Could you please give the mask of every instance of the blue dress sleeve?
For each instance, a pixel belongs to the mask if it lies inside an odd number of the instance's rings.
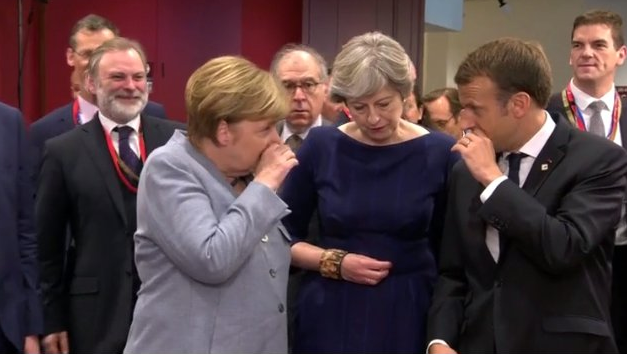
[[[448,194],[450,183],[450,177],[453,166],[460,160],[460,155],[456,152],[451,152],[450,149],[454,143],[454,141],[445,144],[445,153],[441,155],[444,161],[443,186],[435,197],[433,214],[429,230],[429,240],[435,260],[439,265],[439,258],[441,250],[441,241],[444,227],[448,198]]]
[[[317,189],[315,181],[315,172],[320,156],[325,153],[321,150],[324,145],[320,141],[323,136],[324,128],[315,128],[310,131],[297,153],[298,165],[292,169],[286,178],[282,187],[279,191],[279,195],[288,206],[292,212],[281,220],[292,237],[292,244],[299,242],[304,241],[308,238],[309,226],[312,216],[317,204]]]

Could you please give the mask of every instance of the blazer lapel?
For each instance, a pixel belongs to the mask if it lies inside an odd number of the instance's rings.
[[[152,151],[161,146],[165,144],[169,138],[164,133],[161,128],[161,124],[158,119],[154,119],[146,118],[143,114],[141,117],[141,127],[144,138],[144,140],[146,151],[146,155],[149,155]]]
[[[486,270],[486,275],[492,275],[495,269],[496,264],[486,244],[486,223],[479,215],[479,210],[483,204],[480,199],[480,195],[484,188],[481,184],[472,179],[475,185],[470,185],[469,191],[472,195],[470,200],[470,204],[468,208],[468,223],[467,227],[468,237],[466,240],[469,244],[475,244],[477,248],[481,250],[477,262],[481,263],[481,267]]]
[[[570,136],[569,129],[575,129],[568,126],[559,118],[556,123],[555,129],[535,160],[523,186],[523,190],[533,196],[535,196],[541,186],[554,169],[564,157],[564,152],[563,148],[566,144]]]
[[[92,157],[92,160],[99,171],[115,206],[119,213],[125,225],[127,225],[127,220],[122,193],[120,189],[120,182],[115,170],[111,156],[107,146],[103,128],[97,116],[91,121],[79,128],[85,133],[82,135],[86,150]]]

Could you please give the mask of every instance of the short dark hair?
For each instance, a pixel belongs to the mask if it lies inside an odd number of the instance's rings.
[[[539,107],[546,107],[551,93],[552,77],[550,66],[547,57],[539,44],[535,42],[529,42],[514,38],[502,38],[484,44],[469,54],[460,65],[454,79],[457,86],[468,84],[476,78],[482,76],[491,79],[496,85],[499,91],[499,100],[504,105],[511,96],[518,92],[525,92],[532,98]]]
[[[444,96],[449,103],[451,112],[455,117],[456,121],[462,108],[459,98],[458,90],[455,88],[445,87],[447,88],[440,88],[432,91],[426,94],[421,100],[425,103],[429,103],[434,101]]]
[[[98,15],[93,14],[89,14],[78,21],[73,27],[71,31],[69,40],[69,44],[72,49],[76,49],[76,37],[77,33],[83,30],[94,32],[107,29],[111,31],[116,37],[119,36],[119,29],[112,22],[105,18]]]
[[[612,11],[600,10],[592,10],[576,17],[574,21],[571,33],[571,41],[573,38],[575,30],[581,26],[588,25],[606,25],[610,27],[615,49],[622,47],[625,43],[622,29],[623,21],[620,15]]]

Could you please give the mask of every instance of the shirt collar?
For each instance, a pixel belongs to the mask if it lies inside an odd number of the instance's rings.
[[[77,97],[79,106],[79,110],[81,117],[81,123],[84,124],[90,121],[98,110],[98,107],[85,99],[79,94]]]
[[[582,111],[587,109],[592,102],[599,100],[603,101],[610,112],[613,110],[615,95],[616,90],[614,84],[609,91],[600,98],[596,98],[591,96],[584,92],[575,85],[572,79],[570,83],[572,92],[577,106]]]
[[[98,116],[103,127],[108,134],[111,134],[114,128],[125,125],[131,127],[137,133],[139,132],[140,122],[140,117],[139,115],[132,119],[126,124],[119,124],[103,115],[102,112],[98,112]]]
[[[523,153],[530,157],[537,158],[540,152],[544,147],[547,141],[548,141],[556,126],[556,124],[546,110],[545,112],[545,121],[543,125],[539,131],[519,149],[519,152]]]
[[[298,135],[304,140],[307,136],[311,128],[321,126],[322,124],[322,117],[323,116],[319,115],[310,127],[302,133]],[[294,134],[289,127],[287,123],[288,122],[284,122],[283,130],[281,135],[281,139],[285,142],[288,138]]]

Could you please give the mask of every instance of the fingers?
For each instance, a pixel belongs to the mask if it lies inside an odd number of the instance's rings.
[[[60,339],[59,334],[55,333],[51,334],[44,337],[43,341],[45,352],[49,354],[60,354],[61,352],[60,343]]]
[[[380,261],[366,256],[350,253],[344,258],[342,265],[342,274],[344,279],[353,282],[366,285],[376,285],[388,276],[391,268],[392,268],[392,263],[388,261]]]
[[[67,332],[63,332],[60,334],[61,340],[60,339],[61,345],[61,350],[63,354],[65,354],[69,353],[69,345],[68,336]]]

